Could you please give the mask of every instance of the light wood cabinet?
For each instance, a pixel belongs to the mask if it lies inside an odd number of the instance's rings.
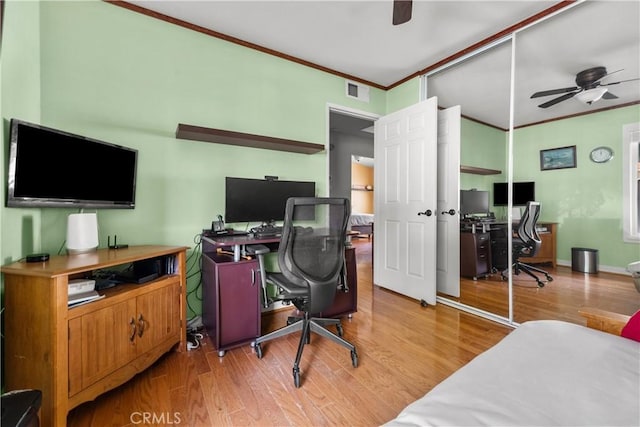
[[[113,372],[118,368],[125,365],[136,357],[136,348],[134,344],[135,330],[134,320],[136,304],[134,300],[120,303],[115,303],[103,308],[69,320],[69,396],[73,396]],[[134,329],[130,334],[129,329]]]
[[[41,420],[43,426],[65,426],[68,411],[84,402],[95,399],[99,395],[120,385],[151,365],[163,354],[172,349],[184,351],[186,347],[186,305],[185,247],[153,246],[139,246],[116,250],[101,249],[94,253],[69,256],[57,256],[44,263],[17,262],[3,267],[5,291],[5,387],[7,391],[28,388],[40,389],[43,393]],[[86,304],[67,308],[68,281],[96,270],[122,265],[142,260],[166,256],[173,260],[173,272],[145,284],[124,284],[99,292],[106,297]]]

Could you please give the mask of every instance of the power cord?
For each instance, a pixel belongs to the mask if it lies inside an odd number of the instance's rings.
[[[186,333],[187,337],[187,350],[193,350],[199,348],[201,345],[201,340],[205,339],[203,333],[204,327],[201,316],[197,316],[187,322],[187,329]]]
[[[189,350],[190,351],[200,347],[200,340],[198,339],[198,335],[202,340],[202,334],[187,334],[187,350]]]

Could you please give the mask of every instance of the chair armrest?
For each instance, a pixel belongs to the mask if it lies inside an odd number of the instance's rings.
[[[586,307],[578,312],[586,318],[588,327],[610,333],[616,335],[620,335],[621,331],[629,320],[631,316],[621,314],[595,308]]]

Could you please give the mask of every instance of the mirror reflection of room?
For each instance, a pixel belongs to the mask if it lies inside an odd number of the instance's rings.
[[[587,103],[571,96],[551,106],[539,107],[559,94],[539,99],[530,97],[538,91],[573,85],[576,73],[589,67],[577,63],[592,64],[592,58],[579,58],[580,46],[603,43],[602,36],[584,29],[576,29],[581,35],[571,42],[550,45],[549,40],[558,39],[570,16],[580,16],[587,20],[596,14],[602,19],[612,13],[605,5],[589,2],[517,32],[514,62],[513,124],[509,119],[509,99],[504,100],[504,117],[499,121],[468,115],[475,105],[499,93],[499,86],[511,82],[510,43],[502,44],[428,78],[429,94],[438,96],[441,109],[459,103],[462,107],[460,190],[489,191],[490,212],[494,214],[496,222],[511,220],[514,242],[526,200],[518,199],[522,194],[514,189],[512,205],[497,195],[512,181],[515,187],[531,185],[534,195],[525,197],[540,202],[540,212],[536,227],[541,243],[538,253],[525,261],[542,268],[554,279],[551,283],[542,273],[543,288],[527,274],[512,274],[512,290],[499,272],[507,266],[504,259],[513,254],[508,238],[497,239],[489,233],[487,254],[492,260],[471,273],[464,271],[461,251],[461,294],[459,298],[443,297],[521,323],[527,320],[557,318],[579,321],[579,310],[586,305],[621,313],[632,313],[637,305],[637,294],[620,277],[627,272],[627,265],[638,257],[637,248],[632,243],[637,241],[637,193],[638,171],[634,155],[629,155],[635,146],[625,130],[639,121],[633,107],[607,108],[612,100],[604,99]],[[624,58],[637,58],[637,51],[614,55],[611,51],[602,65],[616,73],[615,82],[623,72],[630,78],[636,77],[637,64]],[[467,86],[460,76],[462,68],[491,82],[491,91]],[[541,162],[543,154],[556,151],[575,156],[556,169]],[[591,153],[603,146],[617,154],[601,162]],[[503,78],[490,78],[497,68],[502,68]],[[619,179],[620,166],[624,173],[624,183]],[[565,58],[566,64],[556,62],[559,57]],[[464,214],[461,210],[461,229],[464,225]]]

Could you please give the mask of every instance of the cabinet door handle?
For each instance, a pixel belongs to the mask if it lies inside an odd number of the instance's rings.
[[[142,337],[145,329],[145,321],[142,314],[140,314],[138,318],[138,336],[141,337]]]
[[[252,286],[255,286],[256,282],[256,273],[255,269],[251,269],[251,276]]]
[[[132,343],[134,341],[136,333],[136,326],[135,319],[132,317],[129,322],[129,324],[131,328],[131,333],[129,337],[129,339]]]

